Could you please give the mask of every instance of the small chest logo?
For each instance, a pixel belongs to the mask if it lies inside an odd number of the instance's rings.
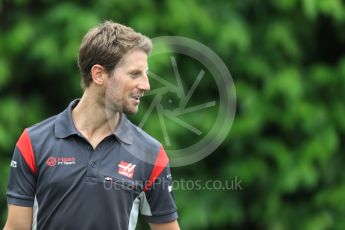
[[[122,161],[121,160],[119,165],[118,163],[119,170],[118,168],[118,173],[122,175],[132,179],[134,174],[134,170],[136,166],[136,165]]]
[[[46,162],[47,166],[52,167],[56,166],[56,165],[60,166],[69,165],[75,165],[76,163],[76,158],[74,157],[49,157]]]
[[[46,162],[46,164],[50,167],[52,167],[56,165],[57,161],[55,157],[49,157]]]

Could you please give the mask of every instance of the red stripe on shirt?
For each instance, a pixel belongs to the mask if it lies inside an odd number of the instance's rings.
[[[167,165],[169,161],[168,157],[163,147],[161,145],[160,147],[157,158],[149,180],[145,185],[144,192],[148,191],[150,189],[154,182],[159,176]]]
[[[28,166],[33,173],[36,174],[37,170],[36,165],[34,154],[30,138],[27,129],[24,130],[24,131],[17,142],[17,144],[16,145],[25,161]]]

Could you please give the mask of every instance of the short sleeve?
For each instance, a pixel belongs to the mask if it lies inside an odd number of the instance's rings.
[[[157,157],[156,163],[153,169],[149,182],[145,188],[144,201],[141,202],[141,213],[148,223],[163,223],[172,221],[178,218],[177,210],[174,197],[172,191],[172,178],[168,162],[167,156],[162,146],[161,145],[160,151]]]
[[[20,206],[32,207],[34,202],[36,186],[36,167],[35,160],[30,138],[27,129],[25,129],[18,141],[14,150],[13,157],[10,166],[9,180],[7,190],[7,203]]]

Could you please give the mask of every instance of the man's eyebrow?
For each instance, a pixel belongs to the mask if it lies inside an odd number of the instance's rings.
[[[139,67],[132,67],[134,68],[129,68],[128,71],[141,71],[143,70]],[[142,72],[147,72],[150,70],[147,68]]]

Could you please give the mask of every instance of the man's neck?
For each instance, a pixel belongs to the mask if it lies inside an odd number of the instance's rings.
[[[108,115],[103,105],[92,99],[97,97],[96,96],[92,96],[85,93],[84,94],[80,101],[77,105],[72,111],[72,117],[74,124],[76,128],[94,147],[107,136],[114,132],[119,124],[120,118],[120,113],[118,112]]]

